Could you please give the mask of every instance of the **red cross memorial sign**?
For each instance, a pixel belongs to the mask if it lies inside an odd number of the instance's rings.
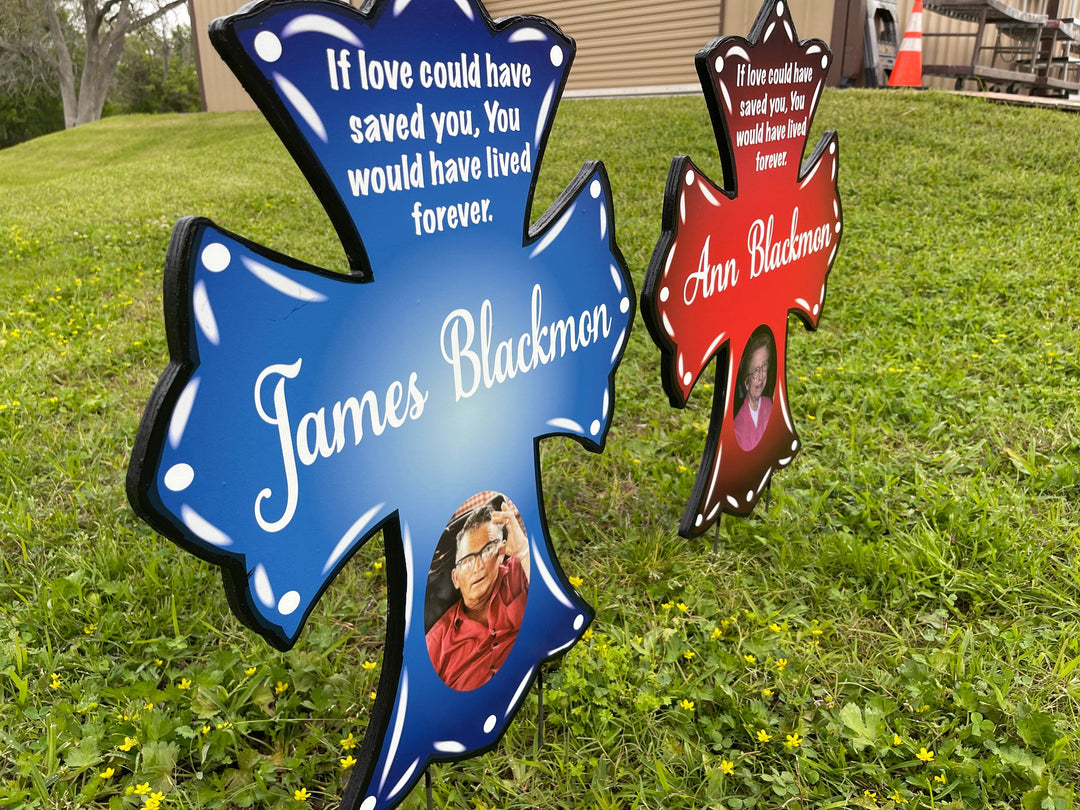
[[[703,457],[678,531],[687,538],[702,534],[724,513],[749,515],[775,471],[790,464],[800,447],[786,393],[785,366],[788,313],[794,313],[808,329],[816,329],[825,300],[827,276],[838,250],[842,216],[837,188],[838,144],[835,132],[827,132],[805,161],[801,159],[832,55],[821,40],[799,41],[786,2],[770,0],[760,10],[747,39],[729,36],[714,41],[696,55],[696,64],[705,92],[723,166],[724,184],[717,187],[687,156],[674,158],[666,186],[661,237],[653,254],[642,291],[641,308],[647,326],[662,355],[662,383],[672,405],[682,408],[707,365],[717,358],[715,397]]]

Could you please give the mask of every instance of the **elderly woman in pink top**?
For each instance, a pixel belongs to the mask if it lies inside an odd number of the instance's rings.
[[[772,400],[763,394],[769,379],[772,352],[770,336],[763,331],[754,334],[748,344],[741,361],[738,381],[744,400],[734,419],[735,437],[740,448],[746,452],[755,448],[764,434],[771,414]]]

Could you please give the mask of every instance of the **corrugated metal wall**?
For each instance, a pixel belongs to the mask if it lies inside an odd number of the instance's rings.
[[[256,109],[255,105],[228,67],[224,63],[209,40],[208,29],[211,22],[218,17],[230,14],[245,4],[246,0],[189,0],[189,15],[191,19],[205,110],[209,112],[220,112]]]
[[[594,0],[487,0],[486,7],[493,18],[518,14],[536,14],[550,19],[577,42],[577,53],[567,86],[568,91],[641,87],[699,86],[693,59],[695,53],[721,32],[721,0],[671,0],[667,2],[652,0],[616,0],[605,2]]]
[[[673,86],[697,89],[699,85],[693,59],[696,52],[720,35],[747,35],[760,7],[758,0],[671,0],[665,2],[646,0],[488,0],[486,6],[493,17],[530,13],[550,18],[577,41],[578,51],[574,67],[567,84],[568,91]],[[790,4],[799,37],[829,39],[831,34],[834,0],[792,0]]]
[[[568,91],[646,87],[695,89],[699,86],[692,57],[701,48],[720,34],[746,34],[760,6],[758,0],[521,0],[487,0],[486,7],[493,18],[518,14],[534,14],[551,19],[578,42],[578,53],[568,81]],[[211,45],[206,30],[213,19],[236,11],[246,0],[189,0],[206,109],[211,112],[254,108],[252,103]],[[793,0],[792,7],[800,37],[829,38],[832,18],[833,0]]]

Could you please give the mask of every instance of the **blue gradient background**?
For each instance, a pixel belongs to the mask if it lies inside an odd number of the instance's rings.
[[[562,653],[579,638],[593,614],[568,584],[552,553],[543,512],[536,440],[546,435],[571,435],[595,451],[602,448],[613,410],[613,376],[632,324],[634,293],[615,240],[610,191],[602,165],[587,165],[534,231],[527,229],[533,180],[574,45],[553,26],[536,18],[520,18],[495,31],[481,6],[463,0],[400,0],[378,4],[369,17],[334,3],[270,2],[215,24],[215,41],[270,119],[326,206],[353,263],[354,276],[304,266],[200,220],[182,220],[174,234],[166,274],[166,321],[172,359],[144,416],[129,476],[129,497],[142,516],[181,546],[223,567],[238,615],[279,648],[294,644],[316,600],[356,549],[383,526],[388,543],[402,542],[400,569],[390,565],[390,626],[377,705],[344,806],[390,807],[403,799],[431,759],[456,759],[493,746],[524,697],[541,661]],[[467,694],[449,689],[433,671],[424,640],[424,584],[441,533],[457,506],[484,489],[505,493],[520,509],[532,551],[532,578],[524,624],[508,660],[487,684]],[[490,301],[492,356],[499,341],[513,340],[515,360],[521,334],[532,332],[532,295],[537,284],[542,289],[542,326],[604,307],[611,327],[594,342],[459,400],[441,342],[443,324],[454,310],[469,311],[477,331],[471,348],[479,352],[481,305]],[[282,383],[293,444],[303,415],[322,411],[332,441],[334,404],[373,391],[382,411],[388,388],[399,381],[407,397],[411,374],[426,397],[421,414],[375,436],[365,413],[363,440],[354,446],[351,427],[344,449],[297,468],[295,513],[279,531],[264,531],[254,515],[261,492],[263,517],[273,522],[286,512],[287,488],[282,438],[256,409],[256,381],[270,367],[300,363],[295,378],[269,373],[260,394],[263,410],[273,412],[275,387]],[[371,58],[435,62],[478,52],[501,62],[527,62],[533,73],[529,88],[374,92],[330,90],[325,50],[351,48],[341,36],[361,42]],[[391,164],[420,151],[426,168],[430,149],[441,159],[483,153],[485,145],[519,153],[529,143],[532,174],[354,198],[347,170]],[[483,101],[521,109],[521,132],[452,139],[439,147],[429,118],[426,141],[357,145],[350,140],[349,115],[375,113],[472,109],[474,124],[485,124]],[[418,237],[410,211],[418,199],[426,207],[489,198],[494,222]],[[270,31],[281,49],[268,51],[254,44],[261,33]],[[306,115],[282,77],[311,104]]]

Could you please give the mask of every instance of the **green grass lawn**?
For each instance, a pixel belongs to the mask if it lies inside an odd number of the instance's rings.
[[[1078,570],[1080,246],[1079,115],[999,106],[940,93],[826,92],[814,128],[840,131],[844,236],[818,333],[790,323],[788,394],[804,449],[749,520],[724,519],[717,534],[691,543],[675,536],[705,439],[712,390],[696,390],[687,410],[670,409],[659,383],[659,356],[639,319],[619,374],[613,427],[603,457],[562,439],[545,442],[543,468],[549,524],[562,565],[598,611],[592,631],[545,675],[546,740],[537,753],[534,692],[498,748],[483,757],[433,768],[434,805],[458,808],[1071,808],[1080,772],[1080,574]],[[322,210],[269,127],[255,114],[114,118],[0,152],[0,807],[145,807],[160,792],[162,808],[335,807],[366,725],[379,670],[386,595],[380,540],[361,550],[320,602],[293,651],[277,653],[230,616],[217,571],[153,533],[128,508],[123,482],[138,419],[168,358],[161,312],[162,265],[172,224],[182,215],[207,215],[229,230],[303,260],[343,271],[345,258]],[[659,231],[663,189],[671,156],[687,153],[719,182],[719,158],[701,98],[563,102],[540,174],[535,220],[588,158],[604,159],[612,179],[619,242],[639,288]],[[405,805],[426,807],[422,788]]]

